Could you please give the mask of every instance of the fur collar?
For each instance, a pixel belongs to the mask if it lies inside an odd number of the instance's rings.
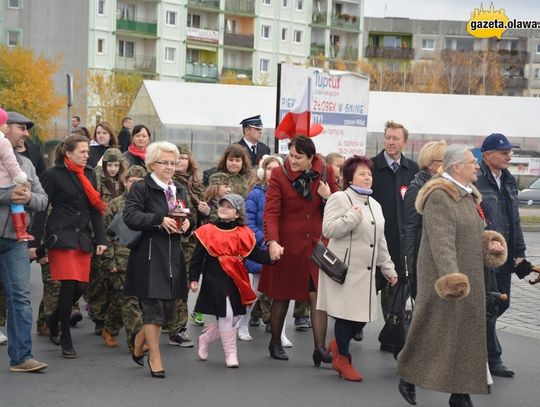
[[[467,194],[467,193],[452,182],[440,176],[436,175],[421,188],[416,199],[415,204],[417,210],[419,214],[422,214],[428,196],[435,190],[442,190],[451,198],[457,202],[464,198]],[[479,204],[481,201],[481,195],[475,186],[471,185],[473,190],[472,194],[475,204]]]

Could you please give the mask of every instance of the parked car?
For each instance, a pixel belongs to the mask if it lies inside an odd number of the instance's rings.
[[[536,179],[530,186],[518,192],[518,201],[519,205],[540,205],[540,178]]]

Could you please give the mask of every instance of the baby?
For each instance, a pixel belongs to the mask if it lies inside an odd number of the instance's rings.
[[[10,188],[14,185],[21,186],[28,189],[27,175],[22,170],[18,163],[14,153],[12,144],[5,138],[4,132],[8,129],[7,124],[8,116],[6,112],[0,108],[0,188]],[[15,230],[18,242],[22,242],[34,240],[33,236],[27,233],[26,228],[26,214],[24,209],[24,205],[20,204],[10,203],[11,217]]]

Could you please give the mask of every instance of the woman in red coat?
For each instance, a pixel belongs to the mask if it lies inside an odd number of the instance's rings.
[[[313,360],[316,367],[322,362],[330,363],[331,359],[324,346],[325,342],[327,322],[326,312],[316,310],[318,276],[319,270],[310,258],[314,247],[322,234],[322,219],[324,202],[331,194],[339,189],[331,166],[325,166],[322,158],[317,154],[313,140],[304,136],[298,136],[289,143],[289,154],[283,166],[274,169],[268,185],[264,218],[265,239],[272,257],[277,258],[282,254],[280,261],[275,265],[263,267],[258,289],[273,299],[271,314],[272,337],[269,348],[271,358],[282,360],[289,360],[281,344],[280,336],[290,300],[310,301],[314,340]],[[326,182],[323,181],[324,173],[326,174]]]

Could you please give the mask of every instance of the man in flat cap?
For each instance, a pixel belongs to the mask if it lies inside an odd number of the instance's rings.
[[[487,343],[489,368],[492,375],[503,377],[513,377],[515,373],[504,365],[501,358],[502,350],[501,345],[497,337],[496,326],[497,318],[503,314],[509,306],[511,299],[510,293],[511,275],[519,264],[525,257],[526,247],[521,227],[518,206],[518,190],[515,178],[508,170],[512,149],[517,147],[509,142],[503,134],[495,133],[485,138],[481,146],[482,158],[476,182],[476,186],[482,195],[481,205],[486,219],[487,229],[499,232],[505,237],[508,249],[508,259],[504,265],[495,269],[486,269],[486,292],[498,292],[508,294],[509,301],[499,301],[494,315],[489,317],[487,323]],[[517,272],[519,278],[523,278],[526,276]]]
[[[47,196],[40,183],[33,165],[29,159],[20,155],[15,149],[20,142],[28,133],[28,129],[32,127],[33,123],[21,114],[14,112],[9,112],[7,121],[8,127],[5,136],[14,148],[16,158],[21,168],[27,174],[29,187],[16,186],[0,189],[0,224],[5,225],[0,231],[0,279],[4,289],[8,311],[7,325],[8,341],[8,352],[10,360],[10,371],[15,372],[35,372],[46,368],[47,364],[34,359],[32,353],[31,329],[32,325],[32,310],[30,300],[30,257],[27,242],[17,242],[14,228],[11,222],[9,202],[25,205],[25,209],[36,211],[42,211],[46,209],[48,201]],[[35,248],[32,256],[35,257]]]
[[[263,125],[260,114],[244,119],[239,123],[242,125],[243,137],[238,143],[246,148],[249,154],[251,161],[253,167],[257,167],[261,158],[265,155],[270,153],[270,148],[265,144],[261,142]]]

